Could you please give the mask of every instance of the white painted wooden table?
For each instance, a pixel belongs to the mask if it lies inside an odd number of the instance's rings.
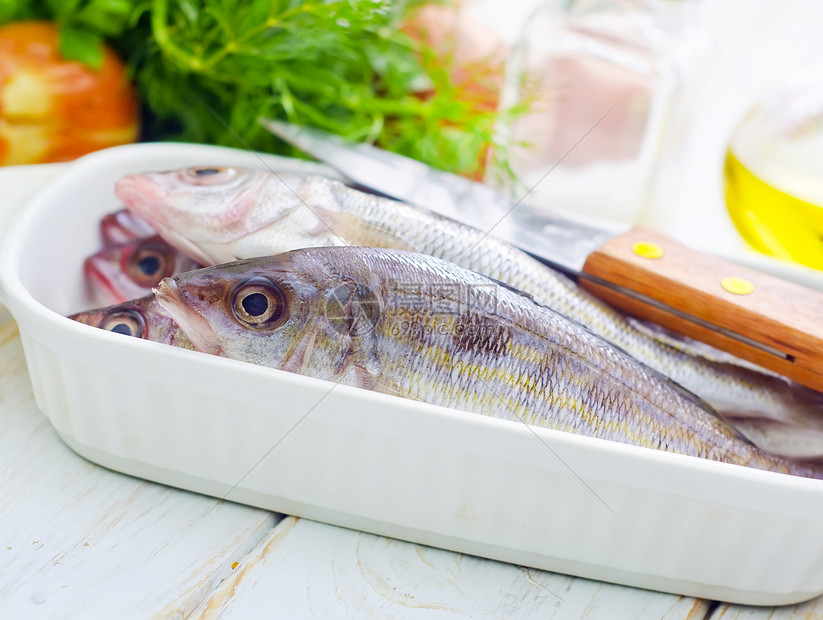
[[[173,618],[328,617],[467,618],[640,619],[748,619],[823,618],[823,598],[804,605],[774,609],[722,606],[711,602],[580,579],[472,557],[251,508],[125,476],[85,461],[62,443],[34,403],[16,325],[7,312],[0,310],[0,580],[0,618]],[[63,171],[66,165],[0,169],[0,240],[10,219],[25,204],[32,192]]]

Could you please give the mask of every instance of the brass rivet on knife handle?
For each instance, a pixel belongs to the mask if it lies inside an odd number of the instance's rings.
[[[728,292],[738,295],[748,295],[754,291],[754,284],[747,279],[736,277],[727,277],[720,281],[722,288]]]
[[[646,241],[639,241],[632,244],[632,251],[639,256],[650,259],[657,259],[662,257],[664,253],[663,248],[657,244]]]
[[[622,235],[616,237],[591,254],[584,265],[580,285],[618,308],[638,317],[656,322],[684,335],[703,341],[786,376],[815,389],[823,391],[823,293],[755,271],[691,249],[664,235],[643,227],[637,227]],[[655,261],[637,254],[632,246],[639,242],[656,244],[666,252]],[[652,304],[599,283],[599,279],[655,300]],[[728,290],[722,283],[731,277],[735,278]],[[587,274],[596,281],[586,279]]]

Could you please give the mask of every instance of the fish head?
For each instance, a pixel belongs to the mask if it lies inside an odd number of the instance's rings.
[[[354,291],[357,286],[339,275],[332,261],[313,260],[319,251],[344,248],[313,248],[273,256],[227,263],[164,279],[154,291],[158,301],[182,328],[198,350],[230,358],[327,379],[337,377],[352,354],[354,336],[348,328],[351,324],[350,300],[352,296],[337,295],[341,290]]]
[[[156,235],[154,229],[144,220],[127,209],[123,209],[106,215],[100,221],[100,231],[104,246],[116,245]]]
[[[185,348],[194,348],[180,328],[158,303],[154,296],[150,294],[144,297],[105,307],[77,313],[69,316],[68,318],[93,327],[124,335]]]
[[[228,224],[234,212],[244,212],[248,207],[248,201],[253,198],[254,176],[251,171],[239,168],[219,166],[195,166],[173,171],[140,173],[125,176],[116,183],[115,192],[129,210],[148,222],[165,240],[205,264],[210,262],[197,247],[197,242],[204,240],[225,240],[233,234]]]
[[[87,258],[84,264],[85,276],[93,293],[103,304],[115,304],[150,294],[152,288],[164,278],[180,272],[196,268],[198,265],[191,259],[179,252],[157,235],[107,247]]]
[[[165,240],[203,264],[215,264],[257,256],[274,254],[298,247],[335,244],[324,238],[331,235],[327,227],[322,225],[316,212],[303,196],[307,182],[304,176],[262,170],[214,166],[197,166],[174,171],[133,174],[120,179],[116,185],[116,193],[128,208],[149,222]]]

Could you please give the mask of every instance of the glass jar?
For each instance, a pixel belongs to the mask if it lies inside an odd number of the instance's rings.
[[[695,3],[684,0],[553,0],[539,3],[525,25],[519,44],[510,57],[502,105],[521,99],[530,102],[529,112],[514,122],[504,140],[509,146],[511,166],[520,183],[514,193],[529,192],[528,201],[546,208],[623,222],[642,222],[650,180],[656,169],[662,138],[675,105],[682,105],[686,92],[686,65],[694,62],[692,40],[697,22]]]
[[[737,230],[750,245],[763,253],[823,270],[823,73],[818,69],[797,73],[781,83],[755,105],[741,121],[731,137],[724,168],[726,206]]]

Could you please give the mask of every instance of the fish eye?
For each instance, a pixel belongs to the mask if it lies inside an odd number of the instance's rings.
[[[139,338],[143,337],[146,331],[146,325],[142,314],[134,310],[120,310],[111,313],[106,317],[100,325],[100,328],[109,331]]]
[[[233,179],[237,174],[237,169],[229,167],[205,166],[198,166],[185,169],[182,174],[184,181],[191,184],[204,186],[209,185],[217,185],[227,183]]]
[[[232,296],[232,309],[235,319],[243,326],[259,329],[267,329],[275,326],[285,314],[286,306],[285,297],[280,289],[268,279],[260,277],[256,277],[246,281],[236,288]]]
[[[155,241],[147,241],[139,244],[135,250],[128,258],[126,269],[129,276],[139,285],[143,287],[152,287],[165,277],[171,276],[174,266],[174,259],[170,247]]]

